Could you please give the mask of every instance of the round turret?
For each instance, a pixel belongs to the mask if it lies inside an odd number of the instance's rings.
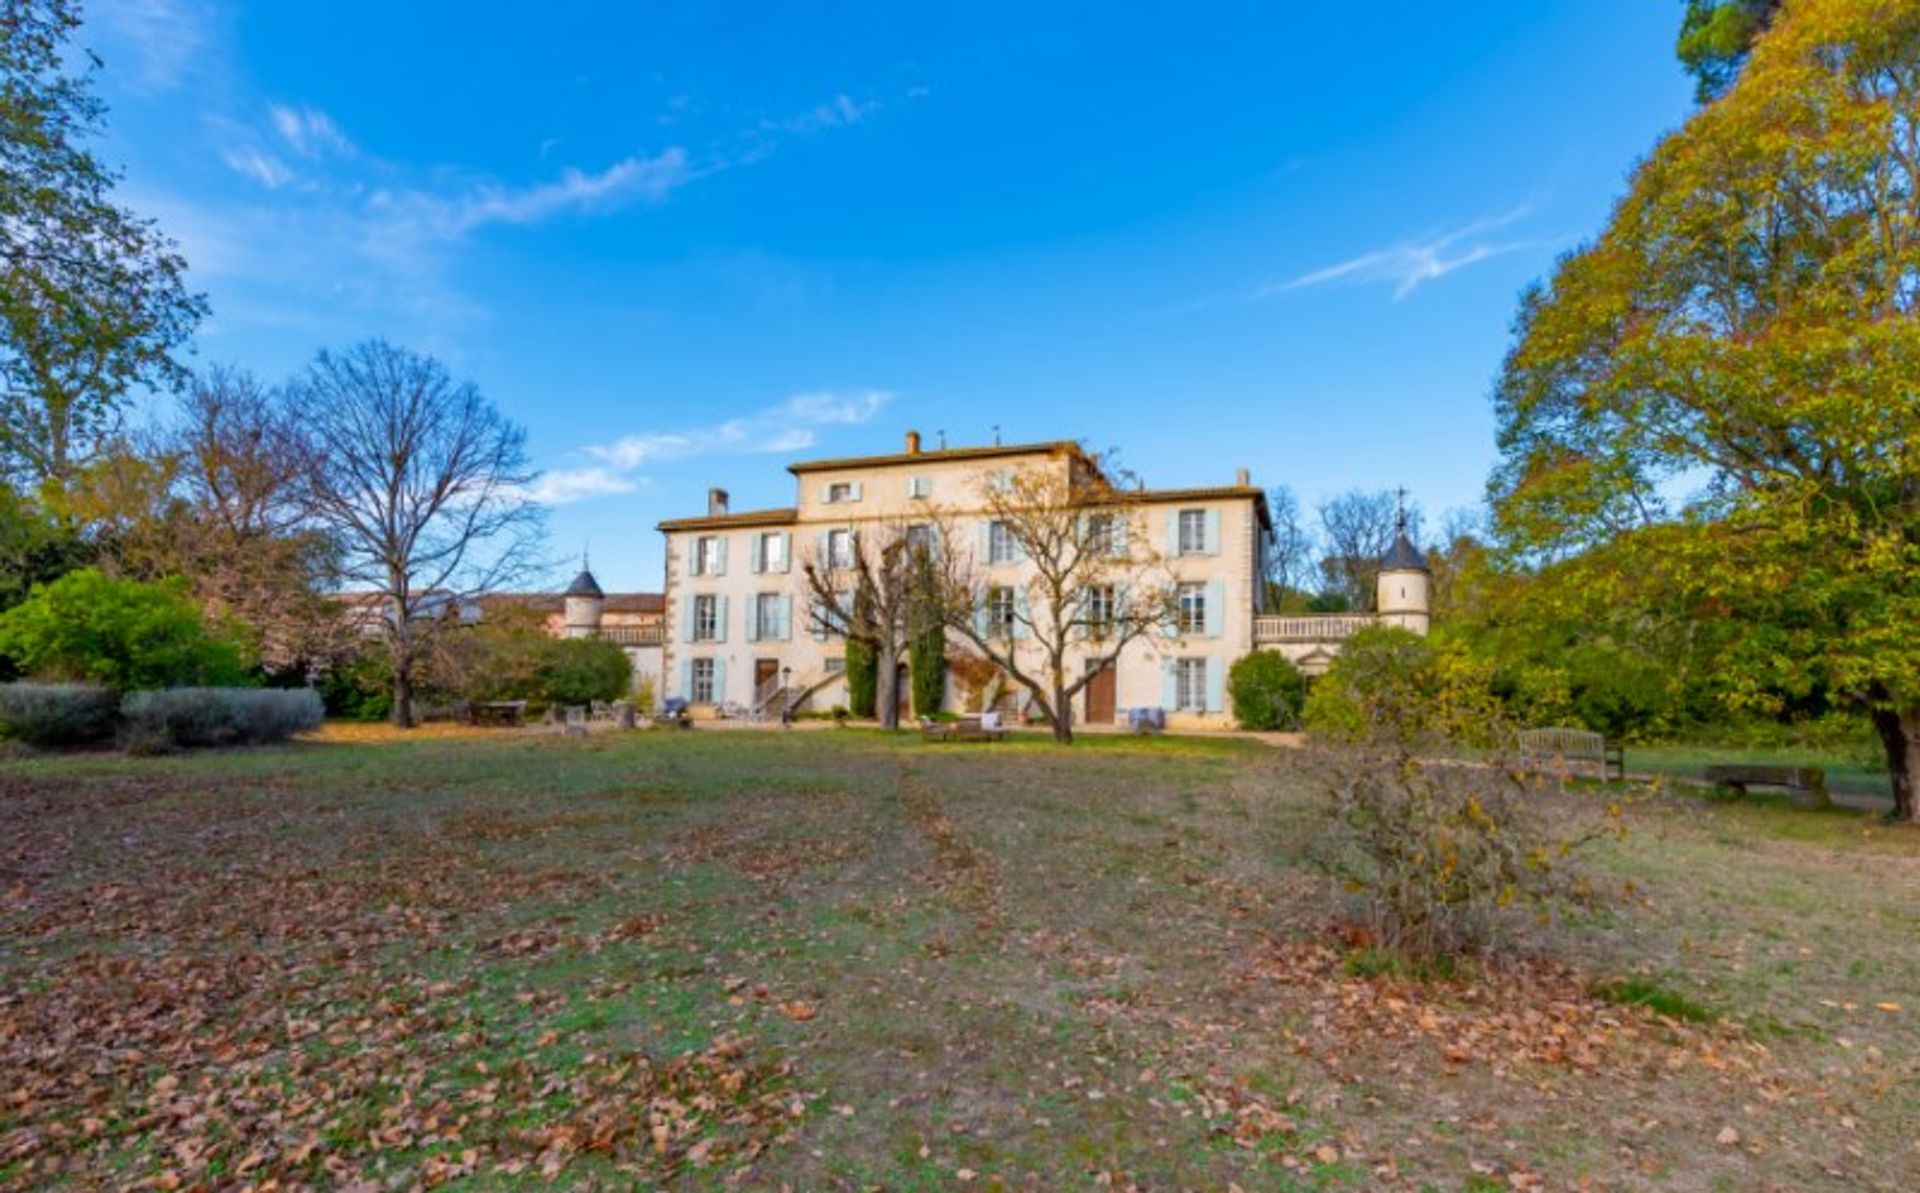
[[[1403,523],[1391,548],[1381,560],[1376,583],[1376,611],[1380,622],[1424,635],[1429,631],[1431,622],[1430,592],[1431,588],[1431,570],[1425,558],[1410,541]]]
[[[570,638],[590,637],[600,630],[604,605],[604,594],[590,570],[583,568],[566,590],[564,596],[565,635]]]

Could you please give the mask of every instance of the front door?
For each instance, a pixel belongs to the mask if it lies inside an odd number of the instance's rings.
[[[1085,698],[1085,721],[1089,724],[1112,724],[1116,717],[1116,665],[1110,663],[1101,669],[1087,684],[1084,690]],[[1090,668],[1095,664],[1089,663]]]
[[[760,658],[755,660],[754,679],[754,692],[753,699],[757,702],[773,694],[773,685],[779,673],[780,665],[779,660],[775,659]]]

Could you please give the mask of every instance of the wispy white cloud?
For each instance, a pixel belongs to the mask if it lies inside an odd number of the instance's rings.
[[[329,115],[312,107],[295,107],[277,103],[269,106],[269,116],[274,129],[292,151],[304,157],[315,158],[328,155],[351,156],[356,152],[355,146]]]
[[[125,60],[132,67],[123,77],[138,90],[153,92],[171,91],[183,83],[191,65],[210,47],[212,14],[207,5],[186,0],[114,0],[88,12],[89,17],[97,17],[110,42],[105,52],[110,68]]]
[[[825,429],[863,424],[875,417],[894,396],[886,391],[870,390],[853,392],[812,391],[795,394],[776,405],[757,412],[708,425],[678,430],[640,432],[582,450],[593,464],[547,472],[529,493],[546,504],[562,504],[594,497],[631,492],[643,482],[639,471],[653,465],[705,455],[787,453],[815,447]]]
[[[881,108],[879,101],[857,101],[843,93],[800,114],[777,121],[763,121],[762,128],[798,134],[805,134],[859,124]]]
[[[294,173],[286,164],[274,155],[250,147],[232,150],[226,153],[224,160],[231,169],[269,189],[277,189],[286,185],[294,179]]]
[[[1538,241],[1523,240],[1499,241],[1488,237],[1531,216],[1532,204],[1525,204],[1501,215],[1483,218],[1453,229],[1360,254],[1349,259],[1255,291],[1254,300],[1286,292],[1338,282],[1391,284],[1395,301],[1402,300],[1423,285],[1480,262],[1538,246]]]
[[[488,185],[449,200],[415,194],[414,198],[437,208],[442,215],[441,228],[448,235],[461,235],[488,223],[531,224],[565,212],[601,210],[631,199],[658,202],[694,177],[685,149],[674,146],[655,156],[630,156],[597,173],[568,167],[553,181],[523,188]]]

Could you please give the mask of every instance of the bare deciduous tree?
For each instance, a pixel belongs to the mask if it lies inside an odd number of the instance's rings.
[[[1327,593],[1343,596],[1354,610],[1370,609],[1380,561],[1394,542],[1401,513],[1401,497],[1390,490],[1368,493],[1356,489],[1322,503],[1318,510],[1325,553],[1320,566]],[[1419,510],[1409,505],[1406,509],[1408,533],[1417,540],[1420,528]]]
[[[1283,485],[1268,490],[1267,499],[1273,528],[1267,561],[1267,576],[1274,598],[1281,602],[1305,592],[1311,579],[1312,566],[1311,555],[1313,544],[1299,504],[1291,489]]]
[[[456,383],[438,361],[373,339],[337,355],[323,352],[293,386],[292,399],[300,413],[306,508],[312,523],[327,533],[337,549],[337,575],[378,592],[388,607],[382,630],[391,657],[394,724],[405,729],[413,724],[412,687],[424,642],[443,625],[457,620],[466,603],[531,571],[542,511],[524,495],[534,476],[527,461],[524,430],[510,421],[470,383]]]
[[[1034,468],[1016,470],[983,488],[980,515],[986,522],[985,558],[951,550],[940,563],[941,611],[950,630],[1027,691],[1059,743],[1072,742],[1072,699],[1116,661],[1128,644],[1163,625],[1172,613],[1172,582],[1142,525],[1135,491],[1109,480],[1096,467],[1068,472]],[[993,577],[995,538],[1007,556],[1008,579]]]
[[[809,599],[809,627],[860,644],[872,652],[877,668],[876,714],[883,729],[898,728],[899,666],[913,637],[938,621],[938,561],[948,556],[944,523],[933,520],[915,523],[883,522],[830,534],[825,549],[812,549],[802,567]]]

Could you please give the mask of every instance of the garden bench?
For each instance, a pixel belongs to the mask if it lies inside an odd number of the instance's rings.
[[[1796,792],[1813,806],[1824,806],[1830,803],[1824,769],[1816,767],[1740,764],[1718,764],[1705,767],[1705,780],[1714,787],[1727,788],[1744,797],[1749,786],[1781,787]]]
[[[1618,743],[1609,744],[1602,734],[1587,730],[1562,727],[1522,730],[1518,735],[1519,752],[1523,761],[1535,764],[1558,764],[1571,771],[1576,768],[1592,768],[1603,779],[1615,778],[1624,779],[1624,751]]]
[[[958,721],[942,723],[929,718],[921,718],[923,741],[990,742],[1004,741],[1008,733],[1001,725],[998,713],[963,714]]]
[[[467,712],[470,723],[477,726],[518,727],[522,722],[527,702],[523,700],[506,701],[476,702],[469,705]]]

